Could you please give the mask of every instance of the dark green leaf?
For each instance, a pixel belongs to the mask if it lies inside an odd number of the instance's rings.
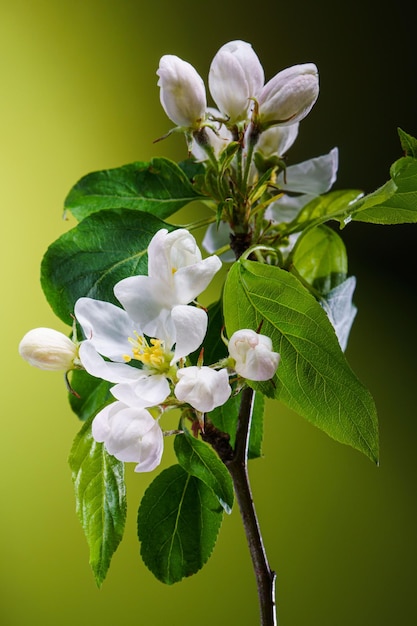
[[[117,548],[123,536],[126,517],[126,496],[124,478],[124,464],[113,457],[107,454],[103,444],[95,442],[91,433],[91,421],[87,421],[83,426],[80,432],[76,437],[70,455],[69,460],[76,497],[76,510],[85,534],[90,550],[90,563],[98,586],[100,587],[106,576],[112,556]]]
[[[83,296],[107,301],[118,304],[113,292],[114,285],[120,280],[129,276],[147,273],[147,248],[151,239],[160,228],[175,229],[150,214],[138,211],[118,209],[93,214],[65,233],[49,247],[42,262],[41,271],[41,284],[47,299],[56,315],[67,324],[72,324],[72,314],[76,300]]]
[[[230,446],[234,449],[236,434],[236,430],[240,406],[241,396],[238,394],[232,396],[226,403],[207,414],[207,416],[217,429],[230,435]],[[262,454],[263,420],[265,401],[261,393],[256,393],[251,424],[248,451],[248,458],[251,459],[259,458]]]
[[[72,189],[65,200],[64,207],[68,210],[80,221],[92,213],[103,210],[122,208],[138,210],[144,212],[149,212],[162,219],[170,216],[188,203],[201,197],[194,189],[183,169],[191,170],[190,166],[179,167],[176,163],[165,158],[156,157],[149,162],[137,162],[125,165],[121,167],[91,173],[80,179]],[[193,171],[197,174],[200,168],[194,166]]]
[[[296,242],[293,254],[292,261],[295,267],[302,278],[322,294],[326,294],[346,279],[347,271],[347,255],[345,245],[338,233],[327,226],[323,225],[304,232]]]
[[[352,207],[351,216],[353,220],[378,224],[389,224],[412,223],[417,222],[417,159],[410,157],[404,157],[395,162],[391,168],[391,180],[375,192],[366,196],[360,200]]]
[[[343,354],[332,326],[325,312],[315,299],[294,276],[279,268],[251,261],[240,261],[232,266],[225,284],[224,303],[226,327],[229,336],[238,329],[246,328],[257,329],[262,321],[262,333],[272,338],[274,349],[282,355],[275,380],[264,383],[250,383],[254,388],[283,402],[337,440],[357,448],[376,461],[378,457],[378,433],[376,411],[372,397],[352,371]]]
[[[233,505],[234,495],[233,485],[231,477],[226,467],[213,450],[206,444],[192,436],[185,429],[184,434],[175,436],[174,448],[179,463],[188,473],[197,478],[211,488],[226,512],[230,513]]]
[[[72,409],[79,418],[84,421],[95,415],[111,401],[114,401],[114,397],[110,394],[110,390],[111,383],[92,376],[84,370],[74,370],[71,374],[71,387],[74,393],[69,393],[69,402]]]
[[[172,584],[197,572],[207,561],[214,547],[222,520],[223,510],[212,490],[196,477],[190,475],[180,465],[174,465],[162,472],[151,484],[146,491],[140,505],[138,513],[138,536],[141,543],[141,554],[145,564],[158,580],[167,584]]]

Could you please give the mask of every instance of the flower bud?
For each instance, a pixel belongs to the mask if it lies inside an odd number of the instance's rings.
[[[229,382],[228,373],[226,369],[222,369],[218,371],[206,366],[192,366],[180,369],[177,373],[179,379],[174,392],[178,400],[182,402],[186,402],[202,413],[208,412],[219,406],[223,405],[231,395],[231,389]]]
[[[283,126],[273,126],[269,128],[261,134],[256,145],[256,151],[261,153],[266,158],[273,156],[283,157],[294,142],[298,135],[299,123],[289,125]]]
[[[57,371],[62,370],[67,371],[74,368],[74,362],[78,357],[78,349],[77,345],[61,332],[48,328],[36,328],[28,332],[22,339],[19,345],[19,352],[22,357],[32,365],[45,370]]]
[[[280,358],[279,354],[272,351],[272,342],[270,338],[264,335],[259,334],[249,329],[242,329],[234,333],[230,339],[228,344],[229,354],[235,362],[234,366],[235,372],[244,378],[255,381],[263,381],[271,379],[275,374]]]
[[[92,435],[97,442],[103,442],[108,453],[114,456],[120,461],[138,463],[134,471],[139,472],[151,471],[160,464],[163,451],[163,433],[158,423],[146,409],[127,406],[121,402],[117,401],[103,408],[95,417],[92,424]]]
[[[258,97],[260,124],[264,127],[275,124],[293,124],[303,119],[309,112],[317,99],[319,91],[318,72],[316,65],[312,63],[307,63],[290,67],[278,73],[264,86]]]
[[[204,82],[192,65],[174,55],[164,55],[161,59],[157,73],[159,79],[157,84],[160,88],[160,101],[168,117],[178,126],[197,130],[205,119],[206,103],[206,95]]]
[[[244,120],[248,117],[248,111],[253,103],[250,99],[258,95],[264,83],[264,72],[261,64],[256,54],[249,43],[237,40],[229,42],[220,48],[213,59],[209,72],[209,86],[211,94],[222,114],[228,117],[231,124]]]

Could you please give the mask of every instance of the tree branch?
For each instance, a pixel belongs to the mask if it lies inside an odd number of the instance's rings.
[[[238,421],[234,453],[233,458],[225,462],[233,481],[236,496],[245,531],[256,579],[257,585],[261,619],[261,626],[277,626],[275,599],[275,573],[270,568],[266,554],[252,496],[247,467],[248,445],[255,393],[250,387],[243,389]]]

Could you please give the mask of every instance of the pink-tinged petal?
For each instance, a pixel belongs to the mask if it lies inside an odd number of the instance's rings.
[[[83,367],[91,375],[113,383],[121,383],[136,380],[141,374],[141,370],[135,368],[125,363],[114,362],[106,361],[99,355],[90,341],[83,341],[79,347],[79,358]]]
[[[195,351],[200,347],[204,339],[207,329],[208,320],[207,313],[202,309],[194,306],[178,305],[172,309],[172,318],[175,329],[175,338],[176,342],[174,356],[171,363],[173,363]]]
[[[164,402],[170,393],[170,387],[166,378],[162,375],[143,374],[137,381],[130,383],[124,383],[118,384],[111,388],[111,392],[114,397],[129,406],[136,407],[151,407],[156,406]]]
[[[108,302],[83,297],[77,300],[74,311],[77,319],[82,328],[85,338],[90,341],[98,352],[114,361],[123,362],[123,354],[130,353],[131,349],[128,338],[133,336],[134,331],[139,329],[135,328],[135,324],[129,316],[123,309]]]

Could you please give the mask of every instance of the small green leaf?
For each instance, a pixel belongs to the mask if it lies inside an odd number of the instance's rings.
[[[240,406],[241,398],[240,393],[232,396],[226,403],[207,414],[207,416],[217,429],[230,435],[230,446],[234,449],[236,434],[236,430]],[[248,451],[248,459],[254,459],[262,456],[263,422],[265,403],[265,399],[261,393],[256,392],[251,423]]]
[[[94,377],[89,374],[84,370],[74,370],[71,374],[71,387],[73,391],[68,394],[70,406],[74,413],[78,416],[80,420],[85,421],[95,415],[111,401],[114,401],[114,397],[110,393],[111,384],[107,381]]]
[[[72,213],[76,219],[81,220],[92,213],[103,210],[122,208],[138,210],[144,212],[149,212],[162,219],[171,215],[190,202],[201,197],[195,190],[185,172],[190,173],[191,165],[183,165],[182,168],[174,162],[164,158],[157,157],[148,162],[137,162],[125,165],[121,167],[91,173],[81,178],[71,190],[65,200],[64,207]],[[195,166],[192,171],[196,174],[201,170]]]
[[[294,276],[280,268],[250,261],[239,261],[232,266],[225,284],[224,305],[226,326],[229,336],[238,329],[245,328],[257,329],[262,321],[262,333],[270,337],[275,350],[282,354],[275,380],[263,383],[249,383],[256,389],[283,402],[338,441],[348,444],[363,452],[376,462],[378,458],[378,429],[375,405],[370,394],[357,378],[346,361],[332,326],[325,312],[315,299]]]
[[[175,437],[174,448],[178,461],[182,468],[192,475],[199,479],[209,487],[215,494],[226,513],[230,513],[232,509],[234,497],[233,483],[230,475],[224,464],[213,450],[206,444],[192,436],[186,429],[184,433]]]
[[[389,224],[412,223],[417,222],[417,159],[410,157],[404,157],[395,162],[391,167],[391,180],[373,193],[366,196],[360,200],[352,207],[351,216],[353,220],[378,224]]]
[[[72,324],[72,315],[75,303],[79,297],[85,296],[118,304],[113,292],[114,285],[120,280],[129,276],[147,273],[147,248],[154,234],[161,228],[174,229],[174,227],[147,213],[123,209],[117,209],[92,214],[58,239],[48,248],[41,265],[41,283],[46,297],[56,315],[67,324]]]
[[[138,511],[138,536],[141,543],[141,554],[145,564],[158,580],[167,584],[172,584],[195,573],[202,568],[210,556],[216,542],[223,515],[223,510],[212,490],[196,477],[191,475],[178,465],[174,465],[162,472],[151,484],[145,492]]]
[[[410,156],[412,157],[417,158],[417,139],[407,133],[400,128],[398,128],[398,132],[402,148],[406,156]]]
[[[336,231],[324,225],[303,232],[297,241],[293,253],[292,261],[300,276],[322,294],[326,294],[346,279],[347,271],[347,256],[345,244]]]
[[[103,444],[96,442],[91,436],[91,420],[84,424],[81,430],[74,440],[69,459],[75,491],[76,501],[76,510],[85,534],[90,550],[90,563],[98,586],[100,587],[106,577],[112,557],[122,539],[126,520],[126,495],[124,479],[124,464],[108,454],[105,449]]]

